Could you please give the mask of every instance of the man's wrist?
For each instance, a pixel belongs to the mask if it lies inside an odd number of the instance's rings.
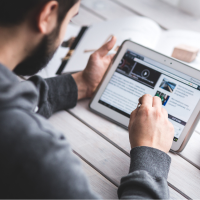
[[[83,77],[83,72],[77,72],[79,73],[72,74],[72,76],[74,79],[77,85],[78,91],[78,100],[86,98],[91,97],[92,94],[90,93],[92,93],[90,89],[90,88],[87,83]]]

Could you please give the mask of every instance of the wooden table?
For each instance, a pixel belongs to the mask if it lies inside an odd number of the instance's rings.
[[[79,102],[75,108],[68,111],[64,111],[56,114],[50,119],[50,123],[63,132],[70,142],[75,154],[81,159],[84,168],[93,189],[105,199],[117,199],[117,189],[120,183],[121,177],[126,176],[129,169],[130,159],[129,155],[130,147],[127,131],[120,127],[91,112],[88,107],[89,100],[84,100]],[[194,19],[190,16],[183,13],[168,5],[163,4],[158,0],[83,0],[81,6],[79,15],[72,21],[76,24],[81,25],[89,25],[95,22],[122,17],[136,15],[145,15],[155,20],[163,27],[167,29],[176,28],[181,28],[193,30],[200,32],[200,26],[194,25],[200,22],[198,19]],[[200,199],[200,125],[198,125],[192,137],[184,151],[177,155],[169,153],[172,161],[168,179],[171,199]],[[168,14],[166,18],[166,13]]]

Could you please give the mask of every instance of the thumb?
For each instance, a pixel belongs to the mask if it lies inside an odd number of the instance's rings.
[[[95,52],[97,53],[102,57],[106,56],[110,50],[114,47],[115,44],[117,39],[116,38],[115,36],[112,36],[111,40],[106,43],[100,48]]]

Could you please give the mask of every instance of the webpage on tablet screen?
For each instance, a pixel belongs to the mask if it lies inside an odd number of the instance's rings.
[[[145,94],[149,94],[160,97],[162,102],[163,107],[168,111],[168,117],[174,126],[175,132],[174,141],[177,141],[181,134],[200,98],[200,82],[195,79],[177,71],[169,67],[165,66],[150,59],[141,55],[139,55],[127,49],[127,51],[119,64],[117,69],[114,73],[110,81],[102,95],[99,101],[99,103],[125,116],[130,117],[131,112],[137,107],[138,103],[138,99]]]

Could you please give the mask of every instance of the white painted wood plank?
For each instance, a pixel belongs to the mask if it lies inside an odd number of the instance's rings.
[[[124,5],[128,8],[142,15],[150,18],[154,20],[163,27],[167,29],[185,29],[200,32],[200,28],[199,23],[200,25],[200,19],[189,15],[178,9],[174,7],[159,0],[113,0],[113,2],[118,2]]]
[[[87,176],[89,180],[92,190],[98,194],[104,199],[116,199],[118,198],[117,193],[117,187],[114,185],[109,181],[93,168],[85,162],[83,160],[82,163],[83,169]],[[173,190],[172,192],[173,196],[175,195],[175,197],[177,196],[176,192],[174,195]]]
[[[123,149],[128,152],[130,151],[130,146],[128,136],[128,131],[118,126],[99,116],[89,111],[88,105],[89,101],[87,100],[82,100],[84,101],[80,101],[76,107],[69,111],[72,113],[89,125],[111,140],[116,144]],[[179,156],[169,153],[170,157],[172,158],[172,162],[168,180],[172,184],[180,190],[192,198],[196,198],[200,197],[200,192],[199,188],[200,182],[200,171],[195,167],[185,160]]]
[[[200,169],[200,137],[199,133],[195,132],[194,132],[186,147],[183,151],[179,154],[185,157],[185,158],[191,162],[197,167]]]
[[[120,12],[120,16],[127,16],[131,14],[129,11],[126,14],[126,9],[122,8],[119,8],[120,6],[113,2],[109,0],[100,0],[102,1],[97,0],[93,0],[87,1],[89,0],[86,0],[82,1],[82,4],[89,9],[92,9],[95,14],[96,11],[97,15],[100,15],[106,17],[104,18],[110,19],[117,18]],[[181,153],[185,158],[189,160],[193,163],[200,168],[200,144],[199,146],[200,141],[200,123],[199,123],[196,129],[196,130],[199,134],[195,133],[193,135],[185,150]],[[87,24],[94,23],[98,21],[103,21],[95,15],[91,13],[83,8],[80,8],[80,12],[79,16],[74,19],[78,19],[77,23],[82,24]],[[120,137],[118,139],[120,142]],[[125,150],[128,151],[128,149]],[[90,16],[92,15],[93,17]]]
[[[94,23],[102,21],[102,19],[91,13],[87,11],[83,8],[80,8],[80,13],[78,17],[74,18],[73,22],[78,25],[90,25]],[[183,197],[177,193],[177,192],[170,188],[171,198],[174,199],[179,199]],[[98,180],[96,181],[95,179],[99,179],[96,177],[94,178],[93,177],[92,183],[94,183],[94,190],[97,190],[98,188],[97,184],[96,186],[95,184],[100,181]],[[108,19],[110,18],[114,18],[116,13],[113,13],[109,15],[106,15]],[[98,11],[97,14],[101,15],[100,11],[99,13]],[[130,13],[129,11],[128,16]],[[109,193],[110,196],[111,194],[111,193]],[[106,14],[106,12],[103,13]],[[106,193],[107,196],[108,193]],[[110,191],[110,189],[108,190]],[[112,192],[112,196],[113,194]],[[86,172],[87,174],[87,171]],[[97,192],[98,194],[98,191]]]
[[[113,2],[109,0],[83,0],[81,4],[85,7],[103,17],[108,20],[114,19],[136,15],[132,12],[126,9],[121,6],[120,6],[114,2]]]
[[[75,16],[72,20],[73,23],[80,26],[88,26],[94,23],[101,22],[102,20],[102,19],[81,7],[80,6],[79,13],[76,17]]]
[[[169,186],[170,198],[172,200],[172,199],[175,200],[180,199],[178,200],[183,199],[187,199],[185,198],[177,192],[171,188]]]
[[[71,115],[66,112],[60,112],[53,116],[50,120],[51,124],[55,126],[56,128],[64,133],[71,144],[72,148],[80,155],[95,167],[105,174],[118,185],[120,184],[121,177],[125,176],[128,174],[130,162],[130,158],[108,142],[93,131]],[[184,199],[183,197],[171,188],[170,187],[170,192],[172,199]],[[95,179],[91,180],[95,185],[94,186],[96,192],[98,186]],[[115,190],[111,189],[116,195]],[[105,195],[109,196],[110,192]]]
[[[52,117],[50,121],[56,128],[64,133],[72,146],[73,150],[74,150],[83,157],[89,162],[92,163],[105,174],[109,176],[115,183],[119,184],[121,177],[127,174],[129,169],[130,160],[128,156],[127,156],[119,150],[97,134],[78,120],[68,113],[64,111],[57,114]]]
[[[92,122],[92,126],[96,128],[97,130],[101,130],[102,133],[106,133],[110,139],[116,143],[117,144],[121,144],[122,140],[124,144],[128,144],[126,145],[121,146],[125,151],[129,152],[130,148],[129,141],[128,137],[124,137],[125,133],[126,134],[128,135],[128,131],[127,131],[120,127],[115,125],[115,124],[109,122],[108,120],[104,119],[97,115],[93,113],[88,116],[89,115],[84,113],[88,112],[86,111],[90,112],[88,108],[89,101],[86,100],[79,102],[76,108],[72,110],[73,113],[82,119],[87,122],[90,120],[86,117],[92,117],[94,116],[99,119],[93,120]],[[191,138],[186,147],[181,154],[183,156],[188,160],[195,164],[196,166],[200,168],[200,135],[196,132],[195,131],[191,137]],[[99,123],[99,120],[100,120],[101,123]],[[113,132],[115,133],[117,134],[113,134]],[[85,114],[85,119],[84,117]]]
[[[200,122],[199,122],[196,128],[196,132],[200,134]]]

